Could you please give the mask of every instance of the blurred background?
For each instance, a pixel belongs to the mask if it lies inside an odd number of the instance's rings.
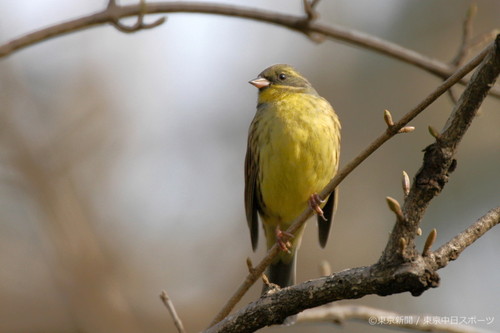
[[[404,63],[347,44],[328,40],[318,45],[299,34],[280,27],[241,19],[199,14],[170,14],[165,25],[133,34],[122,34],[110,26],[99,26],[40,43],[0,60],[0,332],[174,332],[176,328],[158,296],[163,289],[169,293],[189,333],[204,329],[245,277],[247,256],[257,262],[264,254],[263,238],[257,253],[252,253],[243,207],[243,168],[248,127],[255,111],[257,91],[247,82],[272,63],[288,63],[297,67],[334,106],[343,125],[341,165],[345,165],[384,130],[383,109],[389,109],[397,120],[440,84],[440,79]],[[319,263],[326,259],[335,271],[374,263],[382,252],[395,218],[386,206],[386,195],[402,201],[401,174],[405,169],[412,179],[421,164],[423,148],[432,142],[426,126],[442,127],[454,104],[446,94],[409,125],[417,127],[413,133],[394,137],[341,183],[339,208],[327,248],[318,248],[315,223],[309,223],[298,259],[298,281],[319,277]],[[322,1],[318,7],[323,23],[337,24],[366,32],[448,63],[455,55],[461,41],[462,21],[471,1],[444,0],[437,2],[380,0]],[[419,239],[420,249],[430,229],[438,228],[437,247],[500,203],[500,99],[488,98],[460,146],[457,167],[443,193],[433,201],[421,226],[424,236]],[[477,330],[500,331],[499,271],[500,232],[494,228],[441,272],[441,286],[416,297],[406,294],[385,297],[371,296],[338,304],[363,304],[406,314],[475,317]],[[23,34],[105,8],[106,0],[0,1],[0,40],[4,43]],[[500,27],[500,1],[479,0],[474,33],[479,35]],[[224,1],[230,3],[294,14],[302,14],[302,1],[258,1]],[[331,332],[332,325],[265,328],[265,332]],[[344,332],[385,332],[389,330],[352,321],[332,329]],[[238,309],[257,298],[261,289],[260,282],[245,296]],[[133,25],[134,18],[122,21]]]

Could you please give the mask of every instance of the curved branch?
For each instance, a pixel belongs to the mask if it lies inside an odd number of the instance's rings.
[[[198,13],[219,15],[242,18],[278,25],[300,32],[310,37],[316,34],[372,50],[415,66],[444,79],[448,77],[455,71],[455,67],[425,56],[414,51],[365,33],[346,28],[338,25],[326,25],[317,23],[311,20],[307,13],[303,16],[296,16],[252,8],[217,4],[173,2],[165,3],[152,3],[145,6],[140,4],[124,6],[111,5],[99,12],[51,26],[14,39],[0,46],[0,58],[8,56],[14,52],[39,42],[73,32],[108,23],[117,26],[120,18],[135,16],[141,17],[145,14],[174,13]],[[500,98],[500,91],[491,91],[492,95]],[[152,26],[161,24],[165,21],[161,19]],[[142,26],[138,26],[131,31],[139,30]],[[467,79],[462,79],[461,83],[468,83]],[[148,28],[152,25],[147,25],[143,28]]]

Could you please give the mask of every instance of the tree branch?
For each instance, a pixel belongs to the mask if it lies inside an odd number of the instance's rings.
[[[149,24],[144,23],[144,17],[147,13],[147,8],[145,0],[140,0],[140,4],[141,8],[140,12],[138,15],[137,22],[131,26],[127,26],[119,22],[119,18],[114,19],[109,22],[118,30],[125,33],[132,33],[141,30],[151,29],[163,24],[166,20],[165,16]],[[115,0],[109,0],[107,10],[111,12],[116,11],[117,6]]]
[[[460,66],[466,58],[468,54],[472,48],[471,41],[473,28],[472,27],[473,20],[477,12],[477,3],[471,3],[466,13],[462,26],[462,40],[456,55],[450,63],[454,66]],[[448,92],[451,99],[455,105],[457,101],[453,92],[452,88]]]
[[[462,27],[462,40],[457,53],[453,60],[451,62],[453,65],[458,66],[464,61],[467,55],[470,50],[470,41],[472,37],[472,23],[475,16],[477,12],[477,3],[472,3],[469,7],[464,19]]]
[[[500,71],[500,34],[493,44],[487,48],[487,55],[472,77],[442,132],[431,147],[426,149],[423,166],[417,175],[403,206],[403,218],[397,221],[385,250],[377,263],[371,266],[348,269],[332,275],[268,293],[241,310],[208,329],[204,332],[251,332],[267,325],[280,324],[288,317],[304,310],[338,300],[359,298],[371,294],[384,296],[398,293],[409,292],[416,297],[428,289],[439,285],[439,277],[436,270],[442,267],[493,226],[499,223],[500,215],[495,210],[489,213],[472,227],[468,229],[437,251],[424,257],[415,250],[414,239],[418,232],[419,223],[431,199],[441,191],[453,166],[453,156],[458,144],[467,130],[476,112]],[[332,191],[346,175],[357,165],[356,158],[335,177],[320,194],[322,198]],[[388,127],[386,133],[380,137],[380,145],[406,124],[402,120],[412,119],[413,110],[398,123]],[[292,233],[299,228],[312,212],[308,208],[287,231]],[[263,261],[268,260],[270,255],[277,251],[276,244]],[[359,163],[372,153],[360,158]],[[256,273],[254,268],[251,273]]]
[[[37,43],[73,32],[104,24],[111,24],[122,31],[131,32],[160,25],[164,22],[163,18],[150,25],[144,25],[142,19],[145,14],[174,13],[199,13],[220,15],[248,19],[278,25],[304,34],[312,39],[317,40],[314,36],[319,34],[328,38],[334,39],[365,48],[399,60],[415,66],[439,77],[445,79],[455,71],[456,67],[425,56],[416,52],[373,36],[337,25],[326,25],[315,22],[305,7],[305,16],[296,16],[246,7],[233,6],[218,4],[171,2],[144,4],[121,6],[116,5],[114,0],[110,0],[108,6],[102,11],[41,29],[14,39],[0,46],[0,58],[8,56],[14,52]],[[126,27],[121,24],[117,23],[119,19],[138,15],[139,21],[132,27]],[[500,91],[495,90],[490,93],[496,97],[500,97]],[[462,79],[460,83],[467,83],[468,79]],[[316,1],[310,3],[315,5]]]
[[[500,206],[491,210],[485,215],[479,219],[472,225],[435,251],[429,255],[429,264],[432,264],[435,270],[445,267],[449,262],[457,259],[463,250],[469,246],[496,225],[500,223]]]
[[[312,309],[308,309],[298,315],[296,323],[314,323],[323,322],[341,324],[345,321],[350,320],[360,320],[367,323],[372,326],[380,326],[404,328],[416,331],[436,332],[434,331],[453,333],[470,333],[475,331],[472,327],[458,324],[445,323],[445,319],[450,319],[444,316],[442,320],[434,320],[435,316],[421,315],[406,315],[402,314],[361,305],[347,305],[327,304],[327,305]]]
[[[390,237],[389,241],[381,258],[382,262],[392,262],[403,259],[408,260],[417,256],[414,240],[421,220],[431,200],[440,193],[447,182],[449,175],[456,167],[456,161],[454,157],[459,143],[462,139],[475,116],[488,91],[494,84],[500,72],[500,35],[498,35],[494,43],[490,45],[488,54],[474,74],[448,119],[442,131],[436,135],[436,141],[425,149],[423,165],[417,173],[409,194],[406,198],[402,209],[403,211],[404,221],[396,223]],[[401,238],[405,239],[408,245],[402,259],[396,254]]]
[[[204,331],[204,333],[239,332],[251,332],[268,325],[282,324],[286,318],[302,311],[339,300],[355,299],[372,294],[383,296],[405,292],[409,292],[416,297],[430,287],[437,287],[439,279],[434,269],[443,267],[488,230],[500,223],[500,206],[488,213],[466,230],[426,258],[419,256],[413,260],[397,265],[385,265],[378,263],[371,266],[347,269],[329,276],[316,279],[282,289],[273,290],[217,324]]]
[[[169,312],[173,320],[175,325],[178,332],[179,333],[185,333],[185,330],[182,322],[176,311],[172,301],[171,300],[165,290],[160,293],[160,298],[163,303]]]

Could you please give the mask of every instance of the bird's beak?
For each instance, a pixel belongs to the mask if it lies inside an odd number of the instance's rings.
[[[253,85],[259,89],[266,87],[270,85],[270,81],[264,78],[260,77],[257,78],[250,81],[248,82]]]

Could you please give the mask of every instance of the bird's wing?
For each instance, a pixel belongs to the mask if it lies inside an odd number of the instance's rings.
[[[318,215],[317,218],[318,228],[319,242],[321,247],[324,248],[326,244],[328,239],[331,226],[336,208],[338,199],[338,187],[330,195],[323,209],[324,216],[326,220],[322,217]]]
[[[258,241],[258,201],[257,197],[259,191],[257,182],[258,178],[258,165],[255,154],[252,150],[251,145],[251,137],[249,137],[245,161],[245,196],[244,194],[246,217],[250,231],[252,247],[255,252]]]

